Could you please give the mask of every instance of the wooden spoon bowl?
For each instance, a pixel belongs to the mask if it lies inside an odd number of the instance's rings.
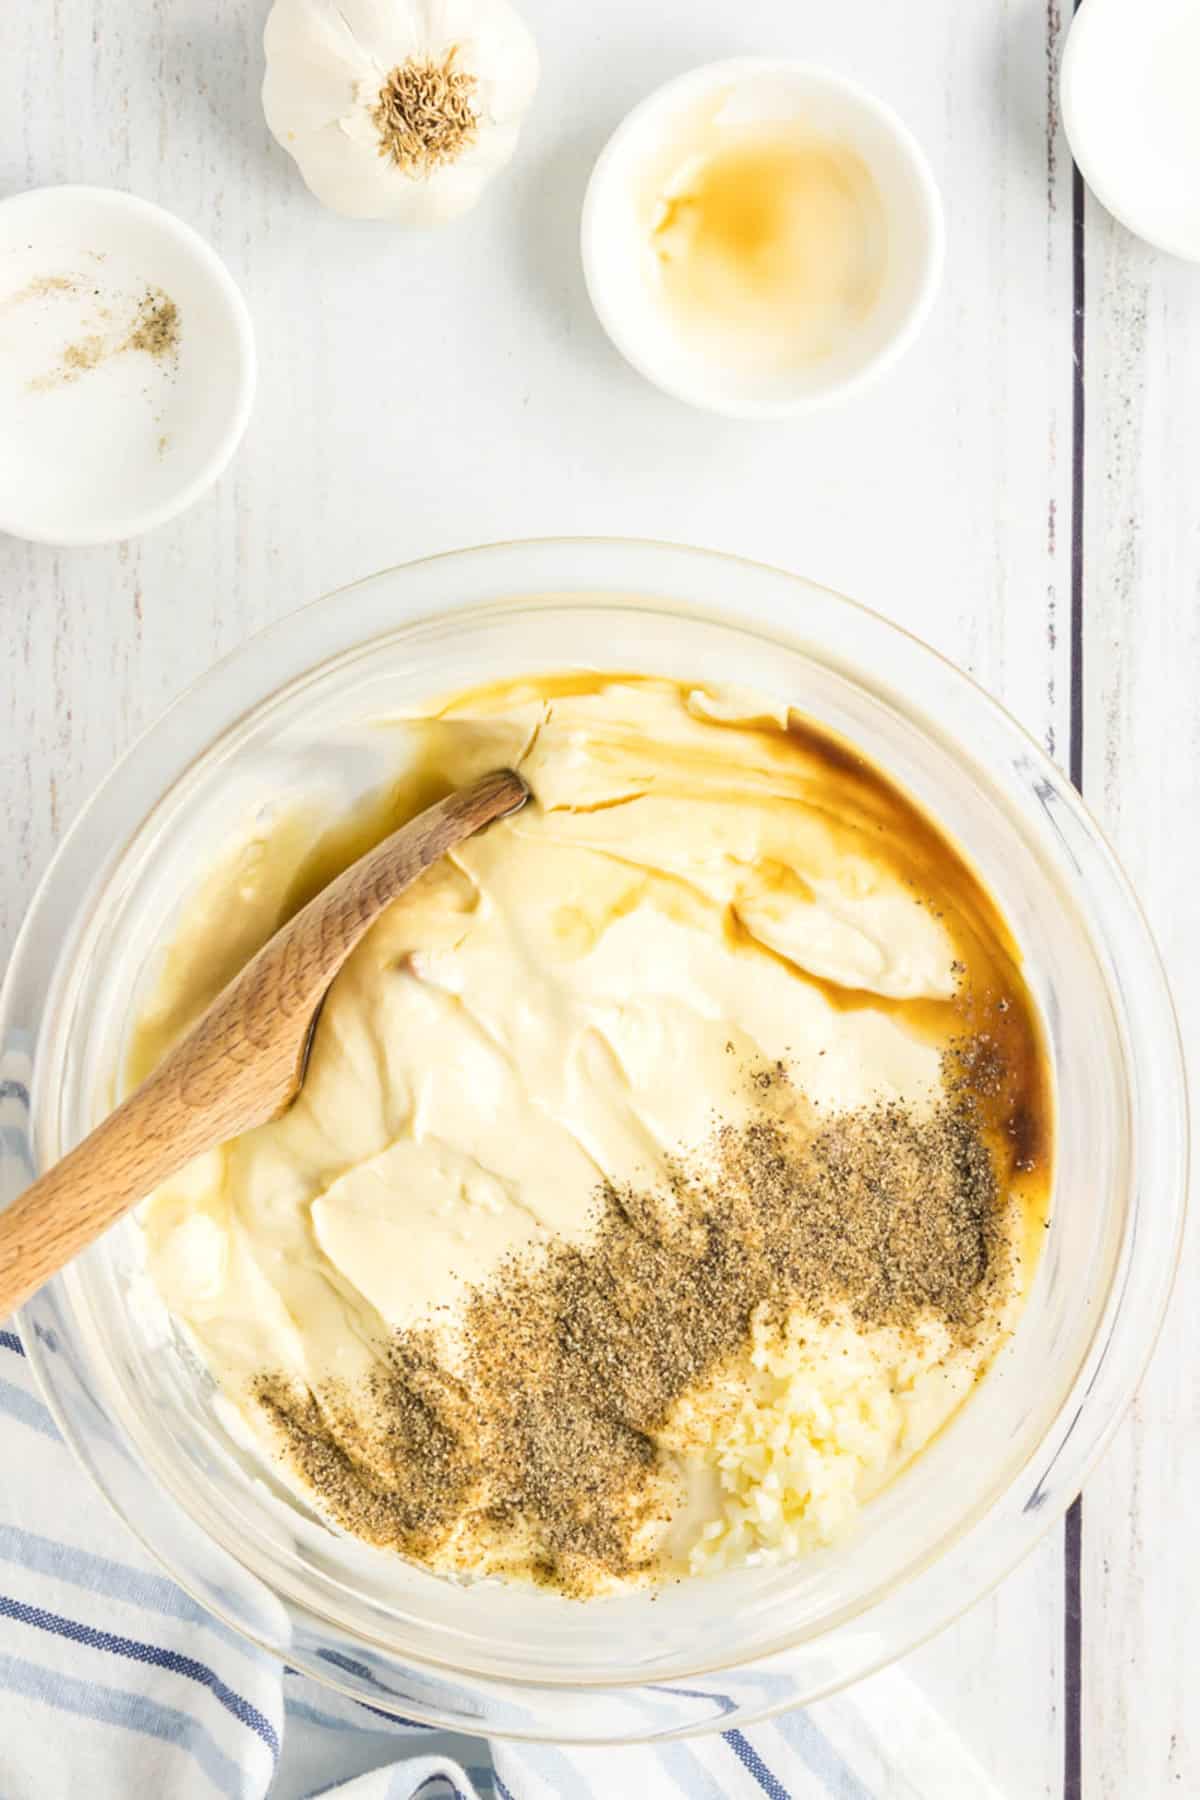
[[[139,1201],[198,1154],[281,1115],[291,1105],[302,1086],[316,1020],[329,985],[383,909],[439,858],[489,824],[520,809],[530,794],[519,774],[495,771],[428,808],[352,865],[275,934],[218,996],[151,1075],[81,1143],[0,1213],[0,1320]]]

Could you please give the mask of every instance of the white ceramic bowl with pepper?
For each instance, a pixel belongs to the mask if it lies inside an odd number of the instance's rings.
[[[59,546],[94,544],[130,538],[169,520],[201,496],[230,461],[248,422],[255,384],[255,343],[247,305],[218,255],[194,230],[158,206],[123,191],[83,186],[30,190],[0,203],[0,531]]]

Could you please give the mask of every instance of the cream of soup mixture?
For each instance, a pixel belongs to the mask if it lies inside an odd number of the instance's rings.
[[[766,699],[634,675],[533,676],[458,694],[421,717],[388,721],[406,778],[314,843],[310,818],[283,815],[209,877],[187,910],[137,1034],[127,1074],[137,1080],[259,943],[342,866],[437,795],[501,765],[520,769],[535,800],[446,858],[380,918],[327,996],[303,1092],[286,1116],[196,1161],[141,1209],[152,1281],[259,1443],[331,1523],[437,1571],[534,1581],[583,1598],[834,1543],[967,1397],[1018,1319],[1045,1224],[1052,1156],[1052,1100],[1039,1023],[1007,925],[965,862],[923,813],[851,747]]]

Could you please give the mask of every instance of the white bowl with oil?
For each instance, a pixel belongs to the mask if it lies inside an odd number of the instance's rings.
[[[885,104],[842,76],[801,62],[744,57],[695,69],[655,91],[626,117],[600,155],[589,183],[582,217],[582,253],[587,286],[600,321],[625,358],[657,387],[691,404],[735,418],[770,418],[804,413],[856,392],[894,363],[917,335],[936,298],[944,259],[944,226],[938,188],[925,155],[908,128]]]

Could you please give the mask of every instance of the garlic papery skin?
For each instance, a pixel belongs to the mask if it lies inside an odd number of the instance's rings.
[[[262,97],[267,124],[275,137],[294,158],[309,189],[328,207],[347,216],[429,224],[459,216],[474,204],[489,179],[509,161],[538,80],[539,60],[533,37],[508,0],[275,0],[265,27],[266,72]]]

